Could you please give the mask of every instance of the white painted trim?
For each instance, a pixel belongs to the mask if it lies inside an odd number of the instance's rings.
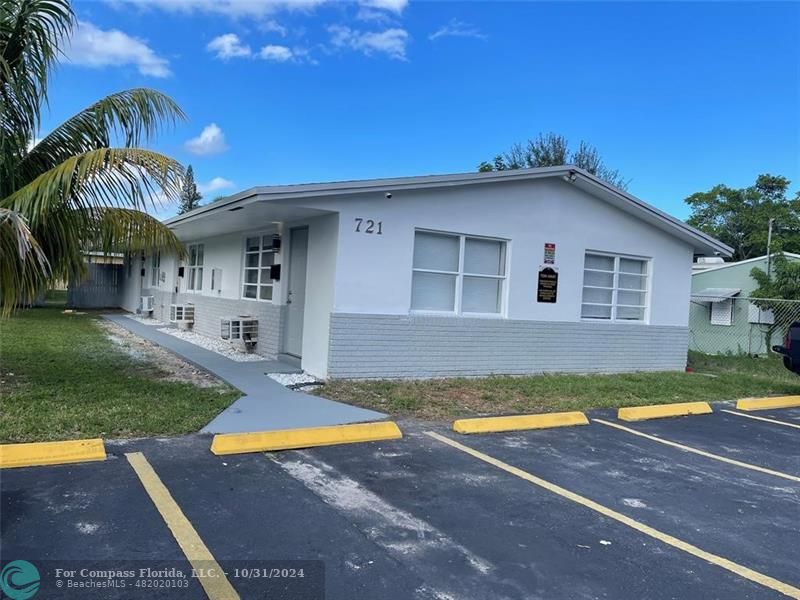
[[[422,228],[414,228],[412,246],[412,276],[409,300],[409,314],[463,317],[490,318],[507,319],[509,267],[509,240],[505,238],[437,230]],[[457,237],[459,241],[458,271],[448,271],[420,268],[414,268],[413,263],[413,245],[415,245],[417,232],[453,237]],[[455,276],[455,294],[453,311],[439,311],[414,309],[410,306],[413,299],[413,276],[415,272],[429,273]],[[492,279],[500,281],[500,302],[499,313],[486,313],[466,312],[462,310],[464,277]],[[503,275],[490,275],[475,273],[468,273],[464,271],[466,241],[468,238],[502,243]]]
[[[611,323],[616,324],[628,323],[639,325],[650,325],[650,312],[652,301],[653,259],[650,257],[604,251],[598,251],[590,249],[584,249],[584,266],[582,274],[587,271],[613,274],[613,288],[594,286],[586,286],[581,283],[581,298],[578,306],[579,314],[579,321],[584,322]],[[619,265],[621,259],[629,259],[645,262],[646,268],[645,278],[646,286],[644,290],[635,290],[627,288],[620,288],[618,283],[619,275],[643,276],[641,274],[631,273],[621,273]],[[583,302],[583,291],[585,287],[596,289],[612,289],[612,304],[587,302]],[[614,259],[614,272],[600,269],[587,269],[585,259],[587,254],[598,256],[605,256]],[[619,291],[645,292],[645,304],[636,306],[617,303],[617,295]],[[611,306],[611,317],[607,319],[586,317],[582,315],[584,305],[599,306]],[[644,309],[643,320],[616,319],[618,306]]]
[[[272,299],[259,299],[261,286],[265,288],[266,284],[260,284],[261,271],[262,267],[260,263],[263,252],[263,237],[275,235],[262,230],[261,232],[247,232],[242,234],[240,246],[241,256],[239,290],[240,300],[261,302],[275,304],[276,285],[274,279],[269,285],[272,289]],[[259,248],[258,252],[259,260],[259,266],[255,269],[258,274],[258,283],[254,284],[248,284],[245,279],[246,271],[254,268],[248,268],[246,262],[247,252],[247,238],[259,237]],[[256,285],[256,298],[249,298],[244,296],[244,287],[247,285]],[[275,264],[274,259],[277,252],[273,251],[269,252],[273,255],[273,265]]]

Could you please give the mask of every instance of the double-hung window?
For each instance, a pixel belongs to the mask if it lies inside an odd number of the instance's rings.
[[[151,287],[156,287],[160,286],[160,260],[161,258],[159,250],[153,253],[151,260]]]
[[[188,271],[188,278],[187,289],[194,291],[202,291],[203,285],[204,244],[193,244],[188,247],[189,260]]]
[[[498,315],[502,314],[506,279],[506,241],[500,240],[417,230],[415,235],[413,263],[411,311],[440,312],[459,314],[493,314]]]
[[[585,256],[581,314],[583,319],[621,321],[645,321],[647,312],[647,298],[649,262],[647,259],[591,252],[587,252]]]
[[[273,234],[249,237],[245,241],[243,286],[242,291],[242,298],[269,301],[273,299],[273,281],[270,276],[270,268],[274,263],[274,251],[272,247]]]

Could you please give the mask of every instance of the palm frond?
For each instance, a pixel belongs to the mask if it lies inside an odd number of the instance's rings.
[[[174,201],[178,197],[184,169],[177,161],[153,151],[136,148],[100,148],[68,158],[0,201],[0,206],[15,210],[25,215],[34,231],[48,219],[53,212],[63,207],[73,209],[93,209],[111,207],[125,207],[139,210],[158,209],[167,201]]]
[[[59,46],[74,24],[74,15],[67,0],[1,0],[0,5],[0,197],[5,196],[18,185],[19,170],[15,167],[23,156],[28,140],[32,139],[39,126],[42,106],[47,103],[47,87],[49,72],[60,52]]]
[[[172,249],[179,248],[176,238],[151,224],[159,222],[151,217],[131,217],[131,213],[140,214],[150,208],[158,210],[166,201],[177,197],[183,174],[183,167],[174,160],[152,151],[133,148],[102,148],[68,158],[58,166],[48,171],[0,202],[0,206],[25,214],[32,232],[50,262],[54,278],[67,278],[83,272],[83,253],[88,250],[123,251],[122,242],[127,239],[138,249],[146,247]],[[112,218],[122,219],[115,230],[110,222]],[[128,213],[110,209],[129,209]]]
[[[72,29],[75,17],[68,0],[3,0],[0,4],[0,65],[0,101],[2,105],[4,127],[6,119],[25,125],[30,132],[34,131],[39,121],[41,107],[47,100],[47,84],[49,72],[60,52],[59,45]]]
[[[183,245],[172,230],[149,214],[137,210],[122,208],[106,208],[90,212],[92,238],[88,240],[88,248],[107,253],[117,252],[164,250],[172,252],[180,256],[185,252]]]
[[[26,303],[32,300],[50,276],[50,268],[46,258],[21,215],[9,210],[0,208],[0,316],[7,316],[19,303]]]
[[[185,114],[171,98],[155,90],[144,88],[138,88],[109,95],[72,117],[52,131],[34,146],[21,161],[19,169],[25,184],[71,156],[110,146],[115,141],[120,141],[127,147],[135,147],[150,140],[167,126],[174,125],[177,121],[185,119]]]

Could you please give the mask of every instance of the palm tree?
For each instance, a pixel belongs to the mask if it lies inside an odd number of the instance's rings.
[[[142,147],[166,126],[184,118],[183,112],[171,98],[152,89],[133,89],[107,96],[69,119],[37,142],[42,108],[48,102],[47,79],[76,20],[68,0],[0,0],[0,301],[2,314],[7,315],[15,306],[30,299],[52,281],[77,276],[85,272],[83,257],[86,251],[123,252],[162,248],[182,253],[180,242],[169,229],[145,212],[167,199],[177,199],[183,177],[183,167],[171,158]]]

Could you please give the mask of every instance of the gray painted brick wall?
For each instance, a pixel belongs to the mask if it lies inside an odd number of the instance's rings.
[[[688,328],[682,327],[580,322],[552,322],[422,316],[374,315],[333,313],[331,317],[328,375],[332,378],[427,378],[451,376],[482,376],[494,374],[534,374],[548,372],[615,372],[683,370],[687,364]]]
[[[211,297],[198,294],[172,293],[153,288],[143,290],[142,295],[154,295],[154,308],[153,317],[164,322],[169,322],[170,304],[192,303],[195,307],[195,320],[192,330],[202,335],[214,338],[220,338],[220,320],[225,317],[240,315],[251,315],[259,320],[259,338],[254,351],[268,359],[275,359],[282,348],[283,314],[284,307],[266,302]]]

